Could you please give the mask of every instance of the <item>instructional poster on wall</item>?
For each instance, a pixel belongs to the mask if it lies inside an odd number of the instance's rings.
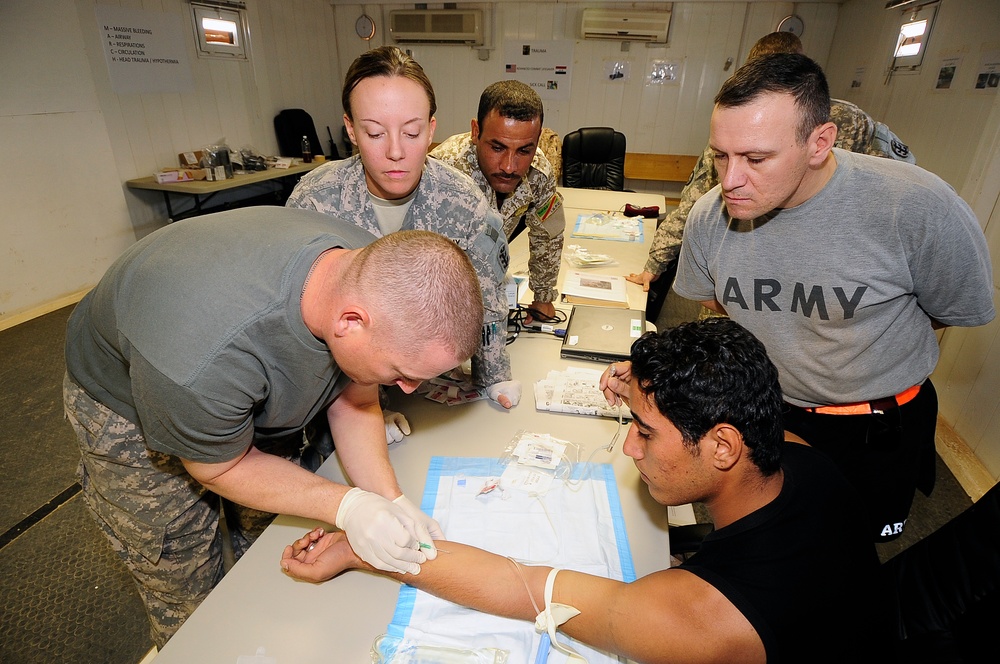
[[[984,52],[981,58],[977,73],[975,84],[975,89],[991,91],[995,92],[1000,86],[1000,50],[993,50],[995,51]]]
[[[935,90],[947,90],[951,88],[956,73],[963,57],[960,56],[941,58],[935,85]]]
[[[195,88],[187,53],[180,16],[157,12],[106,5],[96,5],[95,12],[113,90],[117,93],[170,92],[188,92]]]
[[[513,41],[507,40],[504,46],[505,77],[509,79],[516,79],[532,87],[543,100],[568,100],[570,95],[573,42],[568,40],[526,41]]]

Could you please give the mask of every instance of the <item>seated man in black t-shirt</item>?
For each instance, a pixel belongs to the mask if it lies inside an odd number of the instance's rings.
[[[633,345],[630,362],[613,364],[600,381],[610,401],[622,398],[629,403],[634,418],[623,449],[632,458],[654,499],[667,506],[703,501],[712,516],[716,530],[704,540],[699,551],[677,568],[658,571],[629,584],[565,570],[552,580],[551,597],[545,597],[546,580],[559,571],[548,567],[515,565],[503,557],[453,542],[439,543],[451,553],[423,564],[419,575],[398,578],[420,589],[475,609],[514,618],[535,620],[538,606],[569,605],[580,612],[572,617],[550,618],[563,632],[592,646],[639,661],[843,662],[867,651],[877,625],[874,575],[879,564],[866,527],[863,508],[850,486],[828,459],[808,446],[784,441],[779,377],[762,344],[748,331],[729,319],[706,319],[656,334],[648,333]],[[341,534],[316,529],[286,548],[281,564],[290,576],[315,581],[328,579],[348,568],[370,568],[359,560]]]

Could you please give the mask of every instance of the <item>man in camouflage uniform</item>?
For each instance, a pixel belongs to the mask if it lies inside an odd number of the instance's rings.
[[[430,154],[470,176],[503,218],[503,229],[509,242],[527,227],[529,238],[529,284],[534,296],[531,308],[550,318],[555,315],[556,285],[563,245],[565,224],[561,196],[556,189],[556,174],[543,152],[537,149],[543,121],[543,104],[536,92],[520,81],[504,80],[488,86],[481,95],[477,118],[471,121],[471,132],[452,136],[435,148]]]
[[[706,147],[696,164],[686,185],[683,189],[678,207],[659,224],[650,247],[648,259],[642,273],[628,275],[628,280],[643,286],[645,291],[665,272],[676,265],[685,224],[695,202],[720,182],[714,163],[714,152],[711,147]],[[853,152],[877,156],[915,164],[917,160],[905,144],[882,123],[876,121],[859,107],[847,101],[831,99],[830,121],[837,125],[836,147]],[[748,55],[747,60],[770,53],[804,53],[799,37],[789,32],[776,32],[766,35],[756,42]],[[661,284],[660,289],[668,289],[671,284]]]
[[[172,224],[129,247],[74,310],[67,327],[64,405],[81,447],[80,479],[84,497],[98,525],[133,576],[150,618],[152,641],[161,648],[223,576],[221,513],[223,509],[238,558],[278,512],[315,519],[344,529],[358,553],[382,568],[416,573],[427,555],[417,547],[439,528],[402,494],[387,455],[377,385],[394,383],[406,391],[469,358],[478,345],[482,313],[478,281],[467,257],[452,242],[429,232],[400,233],[380,240],[351,224],[312,212],[269,207],[249,207]],[[342,437],[337,451],[356,488],[331,482],[299,466],[303,426],[317,416],[327,417],[334,434]],[[422,315],[429,307],[439,309],[449,326]],[[442,276],[428,283],[423,272],[436,269]]]

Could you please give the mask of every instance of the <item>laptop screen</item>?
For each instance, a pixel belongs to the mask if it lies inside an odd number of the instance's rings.
[[[639,310],[579,305],[575,305],[572,309],[561,348],[561,357],[571,359],[579,359],[607,363],[629,359],[632,342],[645,332],[645,313]]]

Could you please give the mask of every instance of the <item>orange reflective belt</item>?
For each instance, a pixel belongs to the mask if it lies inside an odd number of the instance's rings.
[[[921,390],[921,384],[913,386],[894,396],[883,399],[847,404],[805,408],[805,410],[812,413],[842,415],[851,415],[881,413],[887,408],[901,406],[913,400]]]

